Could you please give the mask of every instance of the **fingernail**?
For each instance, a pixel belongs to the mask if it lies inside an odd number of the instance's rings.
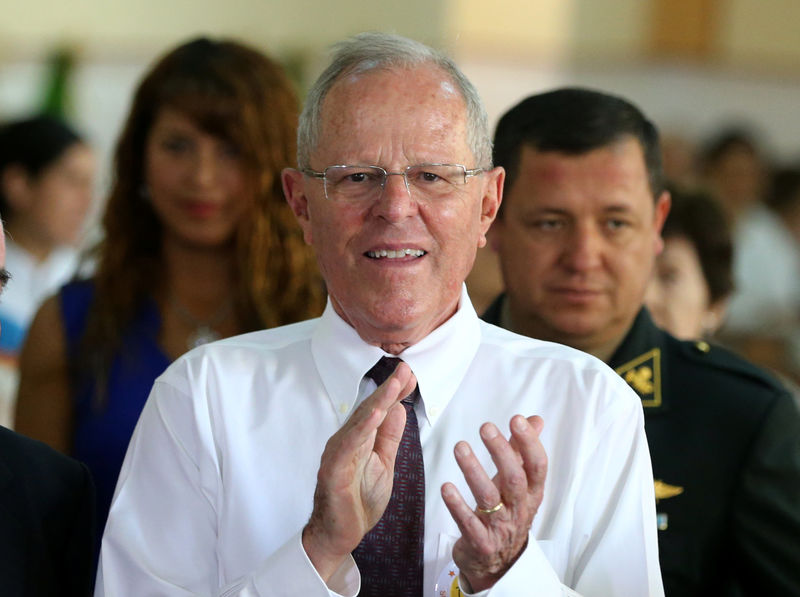
[[[464,457],[469,455],[470,451],[466,443],[461,442],[456,445],[455,450],[457,455]]]
[[[490,440],[498,435],[498,431],[495,425],[490,423],[486,423],[481,429],[481,436],[486,440]]]
[[[527,430],[528,424],[526,420],[521,416],[517,416],[513,419],[512,423],[514,430],[518,432],[523,432]]]

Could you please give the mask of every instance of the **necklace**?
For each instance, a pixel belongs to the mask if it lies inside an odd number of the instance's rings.
[[[213,328],[221,323],[229,316],[234,304],[233,298],[231,297],[224,301],[213,315],[206,319],[199,319],[189,312],[178,300],[175,295],[170,295],[169,302],[170,307],[179,318],[186,324],[195,329],[189,335],[187,339],[187,348],[190,350],[197,347],[221,339],[221,335]]]

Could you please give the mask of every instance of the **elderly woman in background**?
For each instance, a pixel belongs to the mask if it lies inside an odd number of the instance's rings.
[[[93,278],[68,284],[39,310],[22,355],[16,428],[87,463],[97,484],[98,527],[101,532],[129,439],[155,378],[180,354],[202,343],[252,330],[284,324],[320,314],[324,305],[324,290],[316,266],[281,192],[280,171],[294,163],[297,100],[283,71],[264,55],[237,42],[200,39],[184,43],[159,60],[140,83],[116,150],[114,182],[103,219],[104,237],[94,253],[98,268]]]
[[[724,320],[728,299],[733,289],[732,265],[733,249],[730,229],[723,209],[713,197],[697,192],[672,191],[672,206],[663,228],[664,249],[657,259],[655,270],[646,294],[646,304],[655,322],[676,337],[689,340],[711,337]]]
[[[8,235],[6,265],[13,278],[0,301],[0,323],[4,332],[0,336],[0,423],[9,426],[13,416],[13,400],[16,392],[18,355],[32,319],[42,301],[55,291],[73,275],[78,261],[78,250],[87,214],[91,205],[95,160],[92,150],[72,128],[60,120],[49,116],[35,116],[3,124],[0,128],[0,209]]]

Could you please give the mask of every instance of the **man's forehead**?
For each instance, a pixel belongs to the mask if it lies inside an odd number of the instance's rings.
[[[323,126],[345,119],[363,119],[371,116],[394,116],[400,117],[411,114],[423,117],[436,112],[447,112],[449,121],[465,117],[465,102],[449,75],[439,68],[429,65],[420,65],[415,67],[401,68],[383,68],[360,73],[345,75],[335,82],[323,100],[321,114]]]
[[[450,73],[435,64],[423,62],[418,64],[378,67],[366,70],[358,70],[344,73],[332,84],[327,94],[326,98],[341,92],[355,89],[355,93],[364,95],[371,89],[381,91],[386,89],[388,85],[394,84],[399,91],[423,86],[439,94],[444,98],[461,99],[461,94]]]
[[[370,155],[379,149],[381,153],[387,151],[389,145],[398,146],[410,154],[409,158],[430,152],[431,156],[452,159],[454,151],[463,157],[464,150],[468,150],[466,105],[456,86],[446,73],[437,67],[409,69],[382,69],[345,77],[333,85],[322,104],[319,142],[314,153],[321,154],[336,153],[342,160],[363,153]]]
[[[520,152],[519,163],[522,175],[529,174],[555,181],[561,180],[568,182],[577,174],[586,177],[611,178],[623,178],[629,181],[637,179],[648,182],[648,175],[643,148],[635,137],[625,137],[601,146],[584,151],[577,152],[558,150],[540,149],[528,144],[523,145]]]
[[[506,197],[507,204],[514,204],[514,197],[521,199],[518,209],[566,209],[567,204],[574,207],[591,205],[600,211],[638,209],[641,204],[651,205],[653,201],[641,145],[634,139],[628,139],[582,153],[568,153],[560,151],[540,150],[529,145],[523,146],[520,155],[519,172]]]

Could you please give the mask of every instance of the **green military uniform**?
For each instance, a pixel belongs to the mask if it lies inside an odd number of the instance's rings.
[[[703,342],[682,342],[656,327],[645,309],[641,310],[624,340],[608,363],[629,383],[642,400],[656,488],[660,560],[666,595],[670,597],[701,595],[800,596],[800,415],[789,392],[767,373],[730,352]],[[501,296],[483,316],[486,321],[500,324]]]

